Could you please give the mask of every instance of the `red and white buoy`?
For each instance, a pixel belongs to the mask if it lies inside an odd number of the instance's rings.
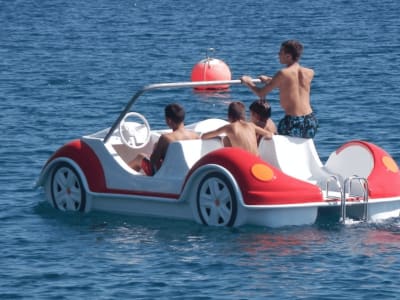
[[[227,81],[231,80],[231,72],[229,67],[226,63],[219,59],[208,57],[208,51],[214,51],[214,48],[209,48],[206,54],[206,58],[202,60],[195,64],[192,70],[191,77],[192,82],[201,81]],[[217,85],[203,86],[195,87],[196,90],[218,90],[230,88],[228,84],[220,84],[222,85]]]

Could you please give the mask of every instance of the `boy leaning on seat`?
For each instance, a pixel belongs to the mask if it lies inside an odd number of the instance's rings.
[[[230,123],[219,128],[201,135],[201,139],[209,139],[225,133],[224,141],[224,147],[238,147],[243,149],[258,156],[259,155],[258,148],[257,135],[263,136],[269,139],[271,139],[274,133],[271,130],[262,128],[252,123],[245,120],[245,107],[243,103],[239,101],[231,102],[228,108],[228,120]]]

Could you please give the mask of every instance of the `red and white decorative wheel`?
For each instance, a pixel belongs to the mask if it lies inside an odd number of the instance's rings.
[[[51,189],[52,200],[55,207],[56,208],[62,211],[79,211],[83,212],[85,210],[86,202],[86,192],[82,184],[82,180],[75,170],[67,163],[59,163],[55,168],[52,174],[50,187]]]
[[[233,226],[237,215],[237,200],[231,182],[223,175],[214,171],[213,173],[208,174],[202,179],[197,192],[197,206],[200,218],[203,224],[214,226]]]

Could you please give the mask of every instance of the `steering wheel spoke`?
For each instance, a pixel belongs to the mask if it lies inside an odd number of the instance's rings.
[[[142,148],[147,145],[150,139],[150,135],[151,131],[150,126],[148,122],[144,116],[136,112],[131,112],[126,114],[119,124],[119,132],[122,142],[129,147],[133,149],[137,149]],[[138,119],[143,123],[132,122],[128,122],[128,118],[133,119]]]

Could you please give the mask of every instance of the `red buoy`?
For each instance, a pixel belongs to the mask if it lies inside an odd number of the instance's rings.
[[[194,66],[192,70],[191,79],[193,82],[200,81],[226,81],[231,80],[231,73],[230,69],[226,63],[221,60],[213,58],[208,57],[200,61]],[[195,87],[196,90],[209,90],[211,89],[216,90],[221,89],[225,89],[229,88],[229,84],[224,84],[220,85],[216,85],[204,86]],[[213,50],[212,48],[208,50]]]

